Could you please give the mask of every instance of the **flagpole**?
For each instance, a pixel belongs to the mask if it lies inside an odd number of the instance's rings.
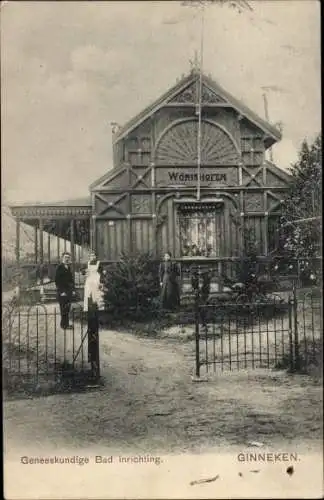
[[[198,103],[198,127],[197,150],[197,200],[200,201],[200,195],[201,185],[200,181],[201,159],[201,136],[202,114],[202,77],[203,63],[204,29],[204,4],[201,7],[201,24],[200,51],[199,74],[199,80]]]

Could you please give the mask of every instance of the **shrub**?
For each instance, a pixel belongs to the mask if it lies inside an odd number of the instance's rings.
[[[322,339],[316,339],[308,338],[305,343],[305,339],[300,341],[298,345],[299,359],[298,366],[296,366],[296,358],[295,361],[295,367],[293,371],[302,374],[307,374],[322,378],[323,362],[323,343]],[[288,354],[287,354],[277,363],[276,368],[281,369],[290,369],[290,359]]]
[[[267,294],[275,291],[277,284],[275,280],[269,278],[270,270],[268,264],[258,257],[258,253],[257,249],[259,245],[252,230],[248,228],[243,230],[244,240],[244,246],[240,256],[240,258],[236,265],[235,273],[234,277],[229,277],[223,274],[224,284],[227,286],[234,287],[237,294],[246,296],[252,302],[264,301]]]
[[[2,259],[2,284],[5,291],[11,290],[18,286],[22,288],[26,288],[35,284],[39,275],[39,270],[37,265],[25,267],[26,262],[22,262],[18,264],[14,261]]]
[[[159,307],[159,302],[157,298],[159,294],[158,264],[149,253],[139,253],[134,255],[123,254],[119,261],[108,266],[105,270],[104,276],[105,304],[107,309],[115,316],[134,319],[144,319],[149,317],[157,311]]]

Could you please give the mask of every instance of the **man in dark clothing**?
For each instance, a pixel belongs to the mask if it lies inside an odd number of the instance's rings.
[[[70,265],[70,254],[65,252],[62,256],[62,262],[58,266],[56,270],[55,278],[55,282],[57,290],[57,298],[60,306],[61,322],[60,327],[65,330],[73,328],[69,324],[69,316],[71,305],[72,300],[72,296],[75,295],[74,286],[74,281],[73,276]]]

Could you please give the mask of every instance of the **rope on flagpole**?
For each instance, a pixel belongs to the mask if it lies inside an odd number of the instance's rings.
[[[201,26],[200,49],[199,77],[198,105],[198,127],[197,150],[197,200],[200,201],[201,182],[200,181],[201,159],[201,136],[202,114],[202,82],[203,60],[204,36],[204,3],[201,6]]]

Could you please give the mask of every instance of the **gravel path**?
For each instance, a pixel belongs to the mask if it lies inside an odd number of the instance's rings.
[[[252,441],[259,441],[270,447],[280,443],[294,444],[303,443],[313,447],[321,446],[322,388],[306,376],[292,376],[278,371],[264,370],[225,372],[211,378],[209,382],[193,383],[191,377],[194,368],[193,345],[188,342],[172,342],[168,339],[155,340],[112,331],[101,331],[101,369],[105,383],[102,388],[83,393],[60,394],[41,398],[4,402],[5,446],[8,451],[24,446],[65,447],[80,447],[107,446],[123,451],[130,451],[136,449],[138,453],[149,449],[152,453],[199,452],[215,447],[243,446]]]

